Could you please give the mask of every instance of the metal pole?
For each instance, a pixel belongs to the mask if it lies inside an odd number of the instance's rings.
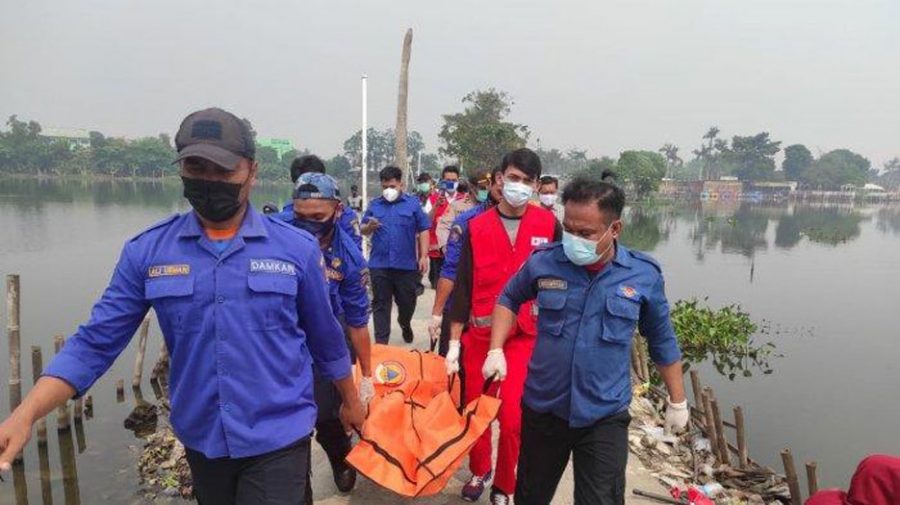
[[[362,114],[361,149],[362,193],[363,204],[364,208],[368,205],[367,176],[367,109],[367,75],[363,74],[361,79],[362,93]]]

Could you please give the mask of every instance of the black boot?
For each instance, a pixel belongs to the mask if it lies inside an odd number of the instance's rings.
[[[403,340],[407,343],[412,343],[414,338],[414,335],[412,330],[411,327],[403,327],[402,330],[402,336]]]

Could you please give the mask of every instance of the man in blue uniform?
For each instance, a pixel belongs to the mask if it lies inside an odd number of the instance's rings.
[[[447,309],[449,298],[455,285],[457,268],[461,254],[464,235],[468,222],[488,209],[502,198],[502,185],[498,183],[498,175],[502,173],[502,169],[499,165],[491,171],[490,186],[478,181],[476,185],[476,199],[479,203],[474,207],[460,214],[453,220],[448,237],[442,266],[436,290],[435,299],[432,310],[432,318],[428,328],[432,343],[438,343],[438,351],[441,356],[446,356],[448,351],[450,327],[449,317],[445,322],[443,317]]]
[[[221,109],[207,109],[190,114],[182,123],[176,138],[185,196],[195,210],[160,222],[126,243],[107,289],[93,309],[90,320],[71,337],[21,404],[0,427],[0,469],[6,468],[30,437],[32,424],[69,398],[83,395],[120,355],[151,306],[156,313],[170,356],[171,424],[186,450],[193,477],[194,492],[200,504],[302,503],[307,478],[311,432],[316,418],[311,364],[337,385],[343,400],[342,417],[347,425],[361,426],[365,413],[350,375],[350,360],[339,323],[331,310],[321,251],[309,235],[285,223],[261,215],[247,202],[258,171],[249,123]]]
[[[630,362],[632,339],[636,327],[648,341],[650,354],[670,392],[664,428],[669,431],[685,429],[689,418],[682,380],[681,356],[671,322],[661,269],[653,259],[643,253],[632,251],[615,242],[622,229],[621,214],[626,198],[619,186],[580,177],[569,184],[563,192],[565,211],[563,241],[536,251],[507,285],[494,310],[490,352],[482,370],[483,376],[505,378],[507,367],[502,347],[522,303],[536,299],[539,310],[537,342],[529,365],[523,400],[521,443],[515,498],[516,505],[549,504],[571,455],[574,460],[575,504],[623,504],[631,391]]]
[[[295,186],[299,177],[304,174],[312,172],[325,174],[326,170],[325,165],[319,157],[314,155],[304,155],[295,159],[290,166],[290,174],[292,182]],[[360,251],[362,251],[362,239],[357,212],[349,207],[341,207],[338,221],[338,225],[350,236]],[[280,216],[284,221],[289,222],[293,219],[293,200],[286,202],[283,208]]]
[[[416,303],[416,289],[420,276],[426,274],[429,264],[428,249],[429,245],[428,234],[430,223],[417,198],[405,193],[402,172],[398,167],[388,166],[379,173],[383,192],[382,196],[371,201],[363,217],[362,234],[372,235],[369,263],[373,289],[373,316],[376,343],[388,344],[390,336],[390,322],[392,302],[396,299],[398,310],[398,321],[405,342],[412,343],[413,335],[410,324]]]
[[[365,407],[375,394],[371,375],[370,338],[368,327],[369,313],[368,285],[369,279],[368,267],[361,253],[352,240],[336,222],[341,210],[340,198],[335,180],[322,173],[310,172],[299,176],[293,196],[293,224],[316,237],[323,253],[333,312],[345,327],[355,356],[359,359],[362,376],[360,387],[360,399]],[[331,465],[336,486],[343,492],[349,492],[355,485],[356,472],[344,461],[351,448],[351,438],[344,430],[338,415],[341,404],[339,393],[331,382],[316,373],[315,392],[318,414],[316,425],[316,439],[325,451]],[[307,502],[312,503],[311,486],[307,483]]]

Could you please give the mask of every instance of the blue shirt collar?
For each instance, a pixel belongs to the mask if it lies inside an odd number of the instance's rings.
[[[252,204],[248,203],[248,207],[243,220],[239,229],[237,235],[244,238],[263,237],[268,237],[268,233],[262,221],[263,217],[253,208]],[[185,220],[184,224],[178,234],[179,238],[201,237],[204,234],[202,226],[194,211],[191,211]]]

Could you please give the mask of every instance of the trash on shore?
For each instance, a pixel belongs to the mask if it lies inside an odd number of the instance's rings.
[[[715,456],[711,452],[710,441],[695,429],[679,436],[665,435],[662,428],[663,422],[661,414],[663,404],[656,405],[646,397],[635,394],[630,409],[633,420],[629,430],[629,445],[632,453],[638,457],[654,476],[668,488],[687,491],[693,488],[707,495],[720,505],[735,505],[739,504],[766,505],[789,503],[789,491],[786,482],[772,470],[753,465],[743,469],[717,464]]]

